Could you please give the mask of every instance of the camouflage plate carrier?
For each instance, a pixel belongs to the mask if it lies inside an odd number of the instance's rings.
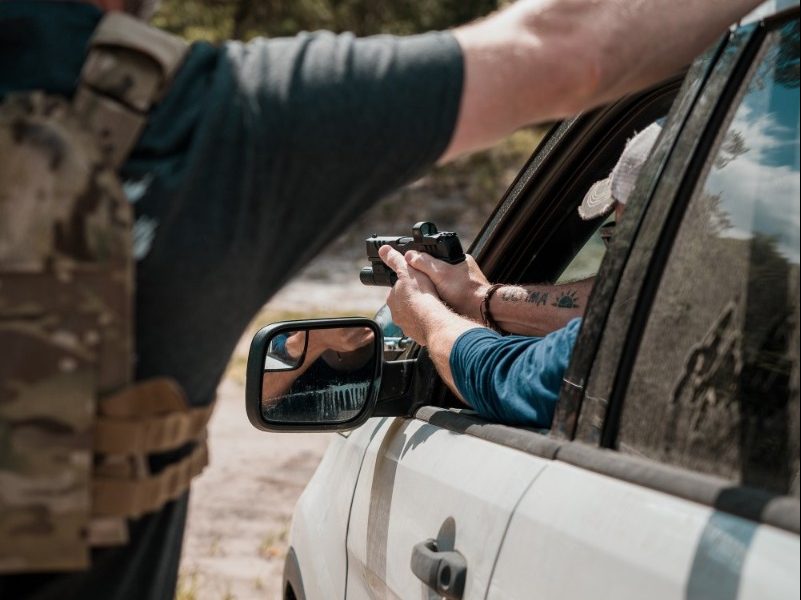
[[[90,547],[127,542],[127,520],[151,512],[180,495],[206,464],[205,426],[211,409],[190,409],[178,384],[163,378],[133,384],[133,304],[132,213],[116,173],[139,137],[152,104],[161,97],[186,51],[186,43],[118,12],[106,15],[94,34],[76,94],[71,101],[36,91],[11,95],[0,106],[0,444],[0,573],[82,570],[90,566]],[[147,454],[176,448],[196,440],[192,454],[155,475],[147,472]]]

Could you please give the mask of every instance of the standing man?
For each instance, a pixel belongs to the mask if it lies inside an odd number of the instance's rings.
[[[520,126],[567,116],[658,81],[688,63],[732,23],[757,4],[757,0],[522,0],[503,11],[457,30],[415,36],[356,39],[349,34],[303,33],[294,38],[191,46],[163,96],[147,113],[147,123],[119,171],[134,213],[136,381],[165,376],[177,381],[193,407],[209,406],[228,359],[245,326],[268,298],[358,215],[385,194],[419,176],[434,163],[489,146]],[[173,598],[189,494],[185,493],[130,523],[127,544],[93,551],[89,569],[67,573],[15,573],[10,558],[0,578],[1,598]],[[72,99],[85,60],[88,42],[106,10],[123,10],[147,17],[154,2],[130,0],[61,1],[1,0],[0,5],[0,97],[35,90]],[[149,456],[152,472],[164,471],[192,450],[185,448]]]

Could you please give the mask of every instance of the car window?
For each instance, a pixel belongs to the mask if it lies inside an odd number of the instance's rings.
[[[567,266],[556,281],[557,284],[568,283],[593,277],[597,274],[606,251],[606,244],[603,239],[602,234],[603,225],[612,224],[615,222],[614,215],[610,215],[595,231]]]
[[[629,383],[618,435],[618,449],[776,492],[798,495],[799,439],[799,28],[796,20],[767,35],[715,141],[677,233],[655,299]]]

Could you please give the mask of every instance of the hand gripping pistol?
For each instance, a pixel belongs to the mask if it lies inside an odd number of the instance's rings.
[[[361,269],[360,280],[364,285],[377,286],[393,286],[397,279],[395,272],[385,265],[379,256],[378,251],[381,246],[388,245],[403,254],[410,250],[427,253],[436,258],[452,264],[456,264],[466,260],[458,235],[453,232],[439,232],[434,224],[430,222],[419,222],[412,227],[413,237],[403,236],[399,237],[374,235],[366,239],[366,245],[367,257],[371,264]]]

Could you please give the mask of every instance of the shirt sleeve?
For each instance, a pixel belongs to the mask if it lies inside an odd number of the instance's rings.
[[[568,365],[581,323],[581,319],[574,319],[565,327],[542,338],[522,336],[502,336],[488,329],[478,328],[467,331],[457,338],[450,355],[450,367],[457,388],[464,399],[484,418],[504,423],[537,427],[550,427],[564,372]]]
[[[439,158],[451,140],[461,96],[463,67],[460,46],[450,33],[432,33],[406,37],[383,36],[366,38],[320,32],[282,38],[227,43],[217,47],[204,43],[194,43],[163,100],[151,111],[146,128],[122,172],[136,213],[138,335],[140,361],[138,374],[182,371],[181,383],[204,388],[204,394],[212,394],[220,374],[219,357],[228,357],[249,320],[277,290],[384,195],[419,176]],[[176,339],[193,339],[190,349],[163,341]],[[214,369],[199,367],[212,356],[216,357]],[[170,355],[170,371],[165,371],[165,355]]]
[[[137,210],[152,217],[161,226],[188,222],[186,242],[195,244],[201,235],[210,254],[233,253],[249,260],[261,288],[282,283],[382,197],[418,177],[446,151],[455,127],[462,93],[463,57],[457,40],[447,31],[408,36],[378,36],[359,38],[347,33],[313,32],[286,38],[258,38],[247,43],[229,42],[217,48],[201,43],[194,45],[163,102],[155,108],[125,174],[130,178],[157,175],[157,182]],[[184,236],[173,228],[170,235]]]
[[[431,33],[406,37],[378,36],[359,39],[350,34],[303,33],[293,38],[255,41],[245,45],[229,43],[224,59],[229,63],[239,95],[245,128],[253,146],[252,159],[264,165],[264,176],[253,181],[262,197],[261,212],[264,233],[304,239],[299,264],[314,256],[323,245],[339,235],[359,216],[386,194],[422,175],[445,152],[455,126],[462,89],[462,54],[457,42],[450,33]],[[293,256],[286,256],[284,265],[294,263]]]

